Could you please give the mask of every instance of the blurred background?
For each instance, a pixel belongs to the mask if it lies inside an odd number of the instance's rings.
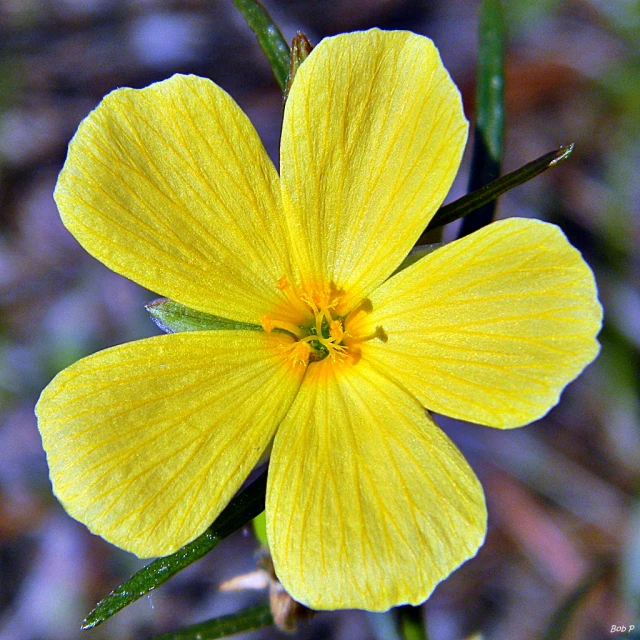
[[[636,0],[511,0],[505,3],[508,34],[506,172],[563,144],[576,142],[573,158],[501,198],[498,216],[532,216],[559,224],[594,269],[606,313],[601,356],[564,392],[560,404],[535,425],[506,433],[439,418],[439,422],[467,456],[486,489],[490,515],[488,538],[480,553],[439,586],[424,608],[431,640],[459,640],[478,632],[490,640],[541,638],[554,615],[572,614],[563,639],[630,637],[612,627],[640,626],[640,374],[640,3]],[[61,225],[51,194],[69,142],[79,122],[106,93],[119,86],[142,87],[179,71],[212,78],[232,95],[251,118],[276,163],[281,115],[281,94],[253,35],[230,0],[0,0],[0,640],[142,639],[265,600],[264,592],[219,593],[218,584],[255,568],[257,544],[249,530],[239,532],[198,563],[93,631],[79,632],[80,622],[95,604],[143,564],[105,542],[68,517],[52,495],[33,408],[41,390],[60,369],[99,349],[158,333],[142,305],[156,296],[111,272],[86,254]],[[463,96],[468,118],[473,119],[476,52],[477,3],[469,0],[264,0],[289,40],[300,29],[314,42],[334,33],[371,27],[408,29],[432,37]],[[393,639],[389,617],[357,612],[323,613],[301,626],[297,638]],[[465,194],[469,152],[449,199]],[[278,631],[248,633],[247,638],[286,638]]]

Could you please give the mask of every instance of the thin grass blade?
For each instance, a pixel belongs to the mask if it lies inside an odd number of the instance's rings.
[[[223,539],[249,522],[264,510],[267,473],[265,470],[255,481],[236,496],[223,511],[213,524],[200,536],[173,554],[157,559],[139,571],[100,602],[82,623],[81,629],[90,629],[100,624],[122,609],[155,589],[177,573],[205,555],[218,545]]]
[[[476,88],[476,117],[471,169],[469,184],[469,192],[473,192],[499,177],[501,170],[505,122],[504,95],[504,25],[503,12],[500,0],[482,0],[480,7],[479,24],[479,46]],[[464,219],[460,231],[460,237],[467,235],[490,223],[494,217],[496,202],[494,200],[485,204],[471,215]]]
[[[270,64],[275,77],[283,92],[286,90],[290,66],[290,52],[288,44],[266,9],[259,0],[233,0],[234,4],[243,15],[249,26],[257,36],[258,41]]]
[[[247,632],[273,625],[273,620],[268,603],[245,609],[237,613],[223,616],[173,632],[167,633],[156,637],[152,640],[214,640],[242,632]]]

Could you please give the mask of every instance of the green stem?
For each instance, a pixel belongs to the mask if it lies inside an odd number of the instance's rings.
[[[226,537],[246,524],[264,509],[267,475],[266,470],[255,481],[236,496],[226,507],[211,526],[200,536],[171,555],[157,559],[139,571],[100,602],[82,623],[81,629],[90,629],[100,624],[128,605],[155,589],[177,573],[208,553]]]
[[[408,605],[398,607],[401,636],[404,640],[428,640],[422,607],[415,607]]]
[[[243,15],[249,26],[257,36],[258,41],[270,64],[275,77],[283,92],[286,90],[290,67],[290,53],[288,44],[262,3],[257,0],[233,0],[234,4]]]

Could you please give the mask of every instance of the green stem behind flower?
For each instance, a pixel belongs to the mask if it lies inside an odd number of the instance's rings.
[[[404,640],[428,640],[426,628],[423,614],[422,607],[415,607],[408,605],[397,607],[399,617],[399,621],[401,636]]]
[[[244,16],[248,24],[257,36],[258,41],[270,64],[275,77],[283,92],[286,90],[290,67],[290,54],[289,47],[281,32],[261,2],[257,0],[233,0],[234,4]]]
[[[174,575],[208,553],[226,537],[246,524],[264,509],[267,475],[266,470],[256,480],[237,495],[226,507],[211,526],[200,536],[173,554],[157,559],[139,571],[100,602],[83,622],[81,629],[90,629],[100,624],[128,605],[147,594],[165,582]]]

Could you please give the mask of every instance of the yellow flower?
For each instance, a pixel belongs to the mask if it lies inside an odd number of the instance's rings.
[[[597,355],[601,314],[592,273],[557,227],[533,220],[507,219],[442,248],[392,276],[442,202],[457,170],[468,132],[459,95],[430,40],[410,33],[372,31],[342,35],[322,41],[298,70],[284,113],[279,177],[247,118],[225,92],[208,80],[178,75],[141,90],[115,90],[84,120],[74,138],[54,195],[66,227],[95,258],[135,282],[196,310],[258,326],[256,330],[199,331],[164,335],[111,348],[82,360],[59,374],[43,393],[36,410],[56,494],[68,512],[104,538],[143,557],[169,554],[202,533],[233,496],[272,442],[266,509],[268,535],[277,575],[294,598],[316,609],[353,607],[377,610],[426,600],[436,584],[477,551],[486,533],[486,512],[482,488],[464,458],[423,408],[500,429],[520,426],[546,414],[564,388]]]

